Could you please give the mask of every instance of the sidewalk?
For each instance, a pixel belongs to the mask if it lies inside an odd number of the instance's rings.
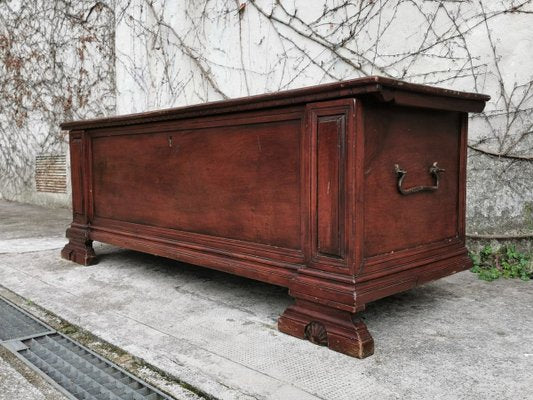
[[[276,319],[292,301],[285,289],[157,257],[95,243],[99,264],[85,267],[60,259],[59,251],[65,242],[64,231],[71,218],[68,210],[51,210],[0,201],[0,285],[20,295],[213,397],[224,399],[429,399],[533,399],[533,285],[529,282],[500,280],[489,284],[478,280],[474,274],[465,272],[368,305],[364,317],[376,343],[375,355],[363,360],[355,359],[280,333],[276,328]]]

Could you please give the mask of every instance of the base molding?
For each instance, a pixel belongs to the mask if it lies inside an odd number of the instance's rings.
[[[92,245],[92,241],[89,237],[89,233],[88,228],[81,226],[72,226],[66,230],[66,236],[69,240],[69,241],[62,250],[61,253],[62,258],[69,260],[82,265],[95,265],[98,261]]]
[[[374,342],[364,322],[354,318],[354,314],[303,300],[297,299],[295,304],[287,308],[278,320],[278,329],[282,332],[302,339],[306,339],[316,344],[326,346],[332,350],[358,358],[366,358],[374,353]]]

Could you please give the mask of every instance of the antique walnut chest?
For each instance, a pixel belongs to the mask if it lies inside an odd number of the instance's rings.
[[[356,357],[372,355],[375,344],[364,323],[355,317],[369,302],[470,267],[465,244],[465,179],[468,112],[481,112],[489,96],[416,85],[377,76],[258,96],[125,116],[63,123],[62,128],[70,131],[70,144],[73,221],[66,234],[70,242],[62,249],[62,257],[86,265],[97,262],[91,243],[95,240],[287,287],[295,302],[279,318],[278,326],[281,331]]]

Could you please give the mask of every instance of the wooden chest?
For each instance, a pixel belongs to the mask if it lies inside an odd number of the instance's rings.
[[[133,115],[64,123],[62,128],[70,131],[73,222],[67,230],[68,243],[62,251],[62,257],[87,266],[97,261],[92,246],[93,240],[166,257],[287,287],[295,302],[279,319],[279,330],[358,358],[373,354],[374,343],[364,323],[355,317],[369,302],[470,267],[465,246],[465,191],[467,112],[480,112],[490,97],[411,84],[380,77],[371,77],[289,91]]]

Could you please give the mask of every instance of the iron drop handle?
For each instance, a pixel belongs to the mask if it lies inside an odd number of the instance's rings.
[[[429,173],[434,177],[435,182],[434,186],[417,186],[406,189],[402,188],[402,184],[405,177],[408,171],[402,169],[398,164],[395,164],[395,172],[397,176],[398,180],[397,185],[398,191],[403,195],[407,195],[419,192],[428,191],[432,192],[438,190],[439,186],[440,173],[446,171],[438,166],[437,162],[434,162],[429,169]]]

